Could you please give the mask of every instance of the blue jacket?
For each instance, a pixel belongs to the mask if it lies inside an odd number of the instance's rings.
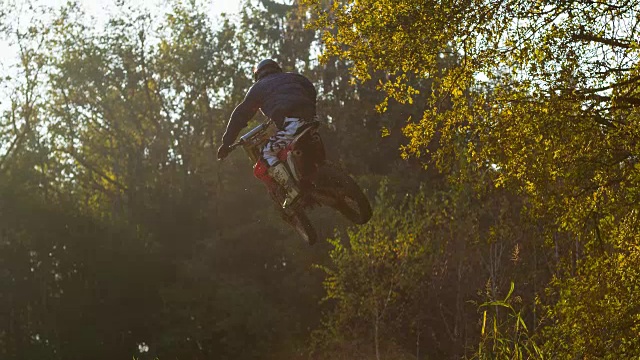
[[[266,116],[274,121],[277,126],[281,129],[285,117],[296,117],[311,120],[316,114],[316,99],[317,93],[312,83],[304,76],[294,73],[274,73],[262,78],[251,87],[247,93],[244,100],[236,107],[231,116],[222,140],[224,145],[230,146],[235,140],[240,132],[259,109]]]

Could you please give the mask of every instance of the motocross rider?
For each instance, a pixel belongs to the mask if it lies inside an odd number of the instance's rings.
[[[278,130],[268,141],[262,151],[262,156],[268,167],[268,175],[287,191],[283,207],[289,206],[295,202],[300,193],[287,168],[278,158],[278,152],[289,144],[301,130],[304,124],[314,119],[316,114],[316,90],[310,80],[298,73],[284,72],[277,62],[271,59],[266,59],[259,62],[254,69],[254,84],[248,91],[243,101],[236,107],[231,116],[217,153],[218,160],[224,159],[229,153],[233,144],[241,130],[246,127],[249,121],[258,110],[274,122]],[[274,190],[267,184],[271,191]]]

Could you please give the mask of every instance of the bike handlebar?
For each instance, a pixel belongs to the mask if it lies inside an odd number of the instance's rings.
[[[231,145],[229,147],[229,153],[233,151],[236,147],[243,146],[247,141],[247,139],[267,128],[272,122],[271,120],[270,120],[265,123],[261,124],[257,126],[247,133],[242,136],[241,138]]]
[[[237,142],[229,146],[229,149],[232,150],[233,150],[238,147],[243,145],[244,142],[242,141],[237,141]]]

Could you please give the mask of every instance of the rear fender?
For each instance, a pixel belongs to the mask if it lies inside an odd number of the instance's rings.
[[[326,155],[324,145],[321,137],[317,130],[317,126],[310,126],[295,138],[288,147],[287,162],[296,180],[300,181],[301,178],[306,177],[314,173],[318,165],[322,163],[326,160]]]

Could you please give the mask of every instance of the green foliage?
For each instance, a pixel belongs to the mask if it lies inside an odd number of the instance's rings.
[[[560,358],[572,356],[608,359],[632,359],[640,353],[640,340],[638,336],[640,329],[640,319],[638,309],[638,293],[640,289],[640,253],[638,232],[634,230],[634,235],[622,237],[615,251],[599,256],[590,256],[585,259],[576,276],[562,282],[558,281],[554,287],[558,301],[550,309],[550,319],[552,323],[544,329],[545,349],[548,353]],[[638,216],[624,220],[624,227],[637,227]],[[618,231],[622,235],[626,231]]]
[[[339,56],[355,63],[351,73],[363,82],[378,70],[391,75],[381,87],[389,97],[403,103],[412,98],[429,104],[421,119],[406,126],[405,133],[410,142],[403,148],[406,156],[423,154],[435,138],[440,145],[435,153],[440,169],[448,169],[458,156],[469,157],[480,169],[492,164],[500,168],[498,184],[512,184],[528,194],[539,207],[565,208],[564,223],[583,223],[592,207],[590,199],[598,192],[614,192],[607,199],[626,197],[627,184],[636,178],[637,137],[636,84],[638,46],[634,40],[634,0],[617,7],[608,4],[571,2],[565,6],[543,1],[532,5],[527,1],[475,2],[462,6],[454,2],[434,1],[420,4],[409,1],[336,1],[328,13],[319,11],[320,2],[308,1],[317,12],[316,27],[324,31],[325,56]],[[429,94],[416,93],[408,76],[432,77],[435,90]],[[464,153],[456,151],[461,137],[470,144]],[[605,58],[620,59],[609,63],[599,60]],[[489,79],[486,83],[479,80],[481,75]],[[600,24],[612,24],[600,30]]]
[[[477,321],[477,309],[468,301],[493,303],[501,297],[500,289],[507,285],[508,278],[534,285],[517,296],[521,309],[532,309],[537,285],[542,289],[545,279],[544,270],[538,268],[536,233],[519,215],[522,206],[510,195],[492,186],[475,190],[471,184],[455,184],[432,180],[430,186],[411,190],[399,199],[385,185],[378,196],[373,217],[369,223],[347,233],[348,246],[338,239],[332,240],[331,265],[323,268],[327,274],[325,285],[328,300],[336,306],[326,315],[323,328],[315,334],[314,353],[319,358],[382,358],[395,357],[402,359],[417,357],[460,358],[472,350],[468,344],[489,339],[481,337],[481,328]],[[526,343],[521,332],[511,338],[518,346],[533,347],[532,343]],[[520,315],[520,321],[531,324],[539,321],[528,314]],[[509,327],[506,322],[500,329]],[[501,315],[497,320],[506,321]]]
[[[315,18],[314,28],[322,30],[326,59],[334,56],[353,63],[352,75],[361,82],[380,72],[388,74],[380,86],[388,98],[380,102],[383,110],[390,101],[420,104],[426,109],[420,118],[412,117],[403,130],[407,140],[402,156],[427,160],[458,183],[474,182],[472,173],[491,174],[482,180],[520,195],[527,217],[547,237],[544,245],[556,277],[553,294],[546,298],[550,317],[556,320],[548,345],[549,356],[596,358],[607,356],[629,358],[638,357],[633,311],[639,304],[629,292],[636,288],[637,276],[626,260],[633,259],[638,207],[639,138],[639,51],[637,39],[637,0],[613,4],[596,2],[511,1],[429,2],[372,0],[333,2],[331,8],[323,8],[323,1],[305,1]],[[432,92],[414,92],[414,79],[432,79]],[[604,272],[613,276],[608,283],[596,281]],[[607,314],[626,326],[611,326]]]
[[[362,1],[305,1],[306,9],[265,0],[246,3],[240,16],[209,20],[204,1],[172,1],[164,16],[154,17],[121,1],[104,28],[92,26],[76,2],[60,8],[22,7],[31,24],[17,24],[13,2],[0,10],[0,35],[17,45],[19,61],[11,78],[1,77],[6,95],[0,107],[0,352],[2,359],[153,358],[227,359],[302,358],[312,329],[313,358],[457,359],[462,358],[636,358],[640,352],[638,340],[639,269],[638,206],[640,198],[637,2],[467,1],[366,0]],[[251,84],[251,66],[262,57],[275,57],[287,70],[304,72],[317,85],[319,110],[329,156],[354,173],[368,193],[383,183],[370,224],[337,232],[333,239],[309,249],[278,219],[242,154],[233,154],[223,163],[214,162],[213,150],[230,113]],[[322,234],[329,233],[336,223],[332,214],[319,212],[313,219]],[[141,342],[149,346],[149,353],[138,353]],[[309,271],[315,263],[325,272]]]
[[[3,268],[0,278],[2,285],[1,299],[3,311],[0,316],[4,325],[0,338],[0,355],[7,359],[31,357],[56,359],[89,357],[98,352],[109,352],[114,356],[129,357],[143,324],[154,325],[154,315],[161,307],[156,291],[166,275],[166,266],[153,260],[153,253],[149,253],[139,241],[145,238],[123,224],[103,223],[77,211],[71,203],[64,201],[53,203],[44,199],[28,183],[8,184],[3,182],[0,186],[0,233],[2,237],[0,262]],[[136,336],[130,333],[135,328]]]
[[[505,299],[483,303],[478,307],[482,312],[481,342],[476,354],[471,359],[544,359],[542,352],[536,343],[530,338],[529,331],[523,317],[522,311],[515,308],[522,299],[518,297],[512,298],[514,287],[513,281]]]
[[[332,260],[332,267],[321,267],[327,274],[324,283],[327,294],[326,299],[337,301],[335,313],[325,325],[325,329],[316,335],[319,349],[325,356],[345,358],[362,352],[373,354],[379,359],[381,351],[393,351],[380,349],[382,341],[387,349],[393,342],[393,327],[410,320],[414,314],[411,299],[415,299],[428,274],[433,244],[421,235],[428,219],[420,215],[423,211],[421,199],[407,198],[400,202],[393,197],[383,185],[378,195],[378,200],[372,219],[365,225],[348,231],[349,246],[342,245],[340,235],[329,241],[333,247],[330,256]],[[374,345],[368,349],[369,343]],[[366,339],[365,343],[358,342]]]
[[[72,2],[61,8],[32,8],[34,25],[25,31],[3,33],[17,42],[23,54],[15,83],[5,82],[12,96],[0,119],[1,224],[2,270],[0,346],[2,359],[42,358],[55,359],[94,358],[131,358],[143,341],[151,349],[139,358],[226,358],[239,359],[288,358],[303,348],[306,334],[317,318],[313,305],[321,295],[320,278],[305,271],[313,261],[299,240],[270,210],[271,205],[260,184],[253,179],[250,166],[239,153],[223,164],[216,163],[212,151],[231,111],[251,84],[250,69],[263,50],[262,43],[247,41],[260,35],[247,25],[224,18],[214,25],[203,10],[204,2],[174,2],[164,17],[156,18],[121,1],[104,28],[90,26],[79,5]],[[310,51],[306,44],[295,44],[290,56]],[[284,28],[287,13],[275,14]]]

